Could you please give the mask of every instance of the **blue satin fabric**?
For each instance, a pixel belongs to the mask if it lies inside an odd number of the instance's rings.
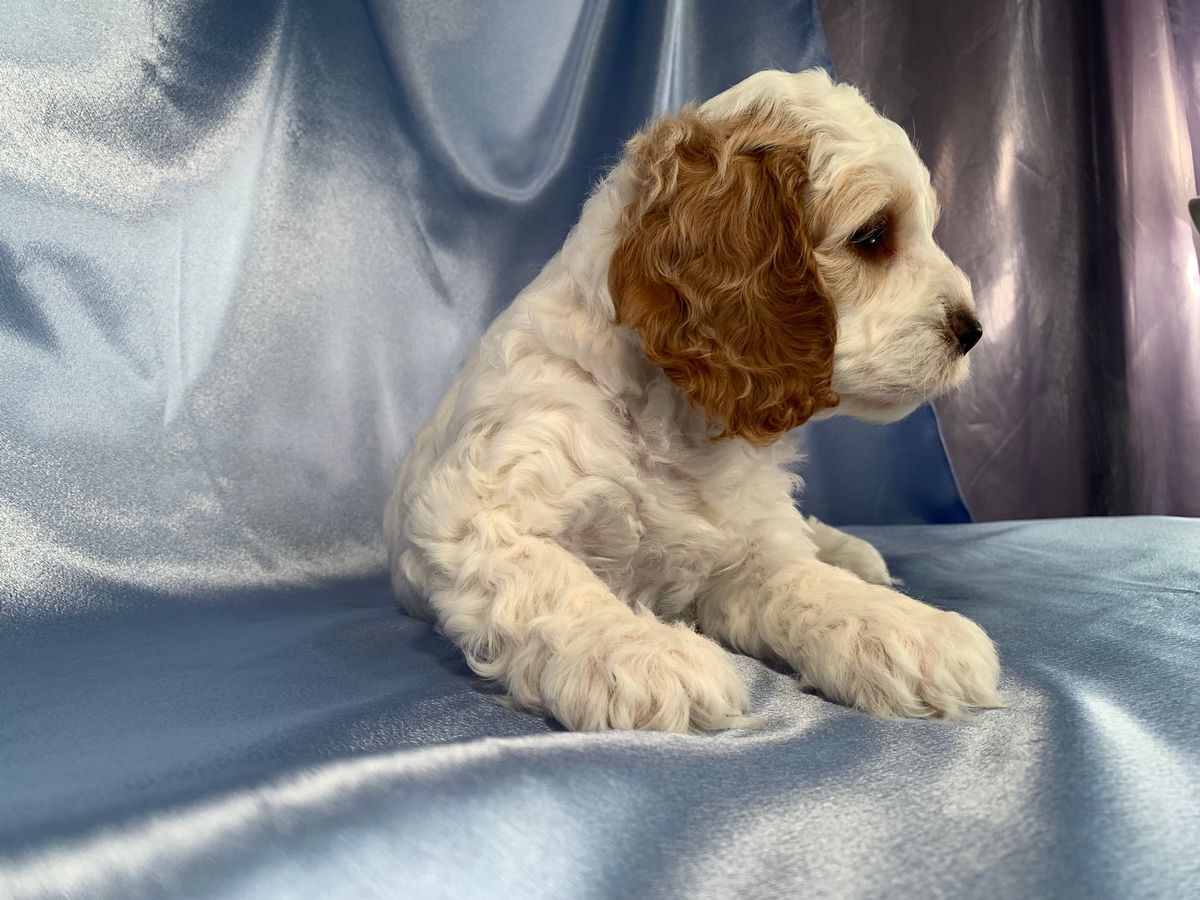
[[[1013,706],[964,727],[879,722],[798,692],[790,675],[738,658],[765,726],[713,736],[575,735],[501,706],[430,627],[399,614],[383,577],[379,516],[399,459],[481,329],[561,242],[588,187],[628,134],[654,111],[712,93],[763,65],[828,65],[812,3],[745,5],[706,3],[375,3],[98,0],[90,4],[0,4],[0,897],[740,896],[1181,897],[1196,885],[1198,526],[1174,519],[869,530],[914,594],[979,618],[1001,645]],[[930,414],[900,424],[912,440],[836,422],[813,430],[808,507],[835,522],[963,518]]]
[[[796,69],[829,64],[813,2],[730,4],[711,2],[336,3],[331,0],[129,0],[81,5],[24,1],[0,4],[0,523],[0,597],[24,609],[73,609],[113,603],[106,585],[187,594],[195,590],[311,586],[382,572],[381,513],[400,461],[481,331],[561,244],[591,185],[638,126],[656,112],[711,95],[767,64]],[[898,510],[901,520],[939,521],[958,502],[936,431],[924,428],[922,450],[888,471],[919,489],[895,489],[869,461],[891,454],[887,430],[859,431],[853,448],[816,454],[805,474],[824,491],[812,507],[831,521],[878,522]]]
[[[902,421],[882,427],[840,417],[805,425],[800,429],[806,460],[797,468],[806,481],[800,505],[805,512],[833,525],[863,524],[868,525],[933,523],[962,523],[972,521],[943,445],[938,422],[932,407],[926,404]]]
[[[7,898],[330,897],[726,897],[1183,898],[1200,891],[1200,523],[1196,520],[1143,518],[855,529],[879,546],[912,595],[977,618],[997,641],[1006,669],[1001,689],[1012,705],[961,725],[876,720],[800,692],[788,674],[737,656],[763,727],[692,737],[629,733],[569,734],[536,717],[502,708],[431,627],[398,613],[383,579],[306,592],[201,592],[182,601],[109,589],[114,610],[40,619],[9,616],[0,635],[0,895]]]

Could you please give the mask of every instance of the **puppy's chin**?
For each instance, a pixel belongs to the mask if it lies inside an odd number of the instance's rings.
[[[837,407],[823,410],[811,417],[810,421],[818,421],[838,416],[847,416],[875,424],[885,424],[897,421],[912,413],[924,402],[922,398],[899,401],[884,401],[863,397],[857,397],[843,394]]]
[[[835,407],[823,410],[812,416],[811,420],[817,421],[837,416],[848,416],[874,424],[888,424],[904,418],[913,412],[923,404],[952,391],[963,384],[970,375],[969,360],[964,356],[957,356],[935,371],[934,377],[924,383],[900,387],[895,386],[885,393],[873,394],[868,391],[854,391],[838,387],[838,378],[834,378],[834,387],[840,397],[840,403]]]

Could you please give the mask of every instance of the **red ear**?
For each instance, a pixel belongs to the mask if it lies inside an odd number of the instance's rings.
[[[804,144],[770,113],[756,109],[726,121],[711,121],[687,108],[677,116],[663,118],[630,141],[625,154],[640,196],[626,211],[608,275],[618,323],[639,333],[644,353],[715,423],[724,427],[720,438],[738,436],[756,445],[768,445],[818,411],[838,404],[831,386],[837,319],[811,254],[801,193],[807,180]]]

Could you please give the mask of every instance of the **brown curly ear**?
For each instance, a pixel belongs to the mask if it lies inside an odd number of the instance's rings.
[[[771,443],[821,409],[838,404],[831,385],[837,316],[810,252],[802,194],[807,178],[804,146],[769,111],[754,109],[731,119],[713,121],[686,107],[679,115],[662,119],[630,141],[625,153],[639,196],[626,210],[608,274],[618,323],[639,333],[644,353],[716,424],[723,426],[722,438],[737,436],[759,446]]]

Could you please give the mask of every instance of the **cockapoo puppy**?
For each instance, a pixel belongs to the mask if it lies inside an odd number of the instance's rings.
[[[901,128],[879,116],[855,89],[813,72],[762,71],[704,104],[658,119],[629,141],[621,160],[592,194],[561,250],[488,330],[411,450],[385,516],[394,584],[409,613],[438,623],[478,674],[501,684],[516,706],[552,716],[570,729],[654,729],[678,732],[726,728],[747,721],[748,695],[724,648],[790,665],[806,688],[879,716],[958,716],[970,708],[997,706],[998,660],[993,644],[976,623],[895,592],[881,556],[867,543],[800,515],[793,500],[800,483],[784,466],[796,458],[796,426],[839,412],[875,422],[894,421],[968,376],[968,352],[981,335],[968,280],[932,240],[939,207],[926,170]]]

